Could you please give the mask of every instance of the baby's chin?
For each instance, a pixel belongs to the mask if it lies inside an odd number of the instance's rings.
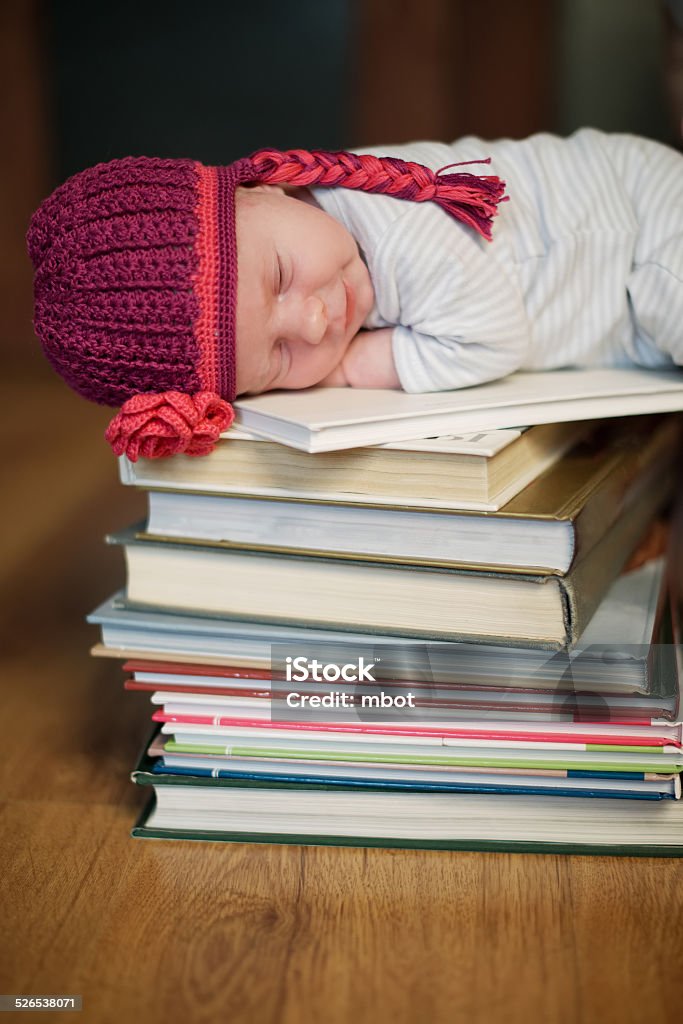
[[[345,339],[344,342],[335,347],[334,353],[329,353],[332,357],[314,368],[309,367],[309,372],[306,381],[299,384],[299,387],[315,387],[328,381],[328,378],[336,372],[340,368],[349,346],[351,339]],[[296,387],[296,383],[292,386]]]

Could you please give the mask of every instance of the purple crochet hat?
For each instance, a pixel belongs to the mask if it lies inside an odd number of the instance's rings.
[[[182,452],[195,456],[211,451],[220,433],[232,424],[235,393],[235,313],[237,289],[237,252],[235,222],[235,194],[238,186],[259,183],[335,186],[387,194],[414,201],[433,201],[490,240],[490,222],[505,188],[497,177],[459,173],[443,175],[420,165],[395,159],[341,152],[263,150],[225,167],[210,167],[191,160],[132,157],[97,165],[70,178],[42,203],[31,220],[26,242],[34,268],[35,330],[52,365],[75,391],[100,404],[122,407],[105,434],[117,455],[156,457]]]

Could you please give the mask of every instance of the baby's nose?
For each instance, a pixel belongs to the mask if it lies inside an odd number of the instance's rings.
[[[311,345],[316,345],[323,340],[327,327],[327,311],[323,300],[316,296],[310,296],[301,304],[299,330],[302,340]]]

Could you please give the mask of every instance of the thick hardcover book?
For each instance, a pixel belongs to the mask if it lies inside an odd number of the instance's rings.
[[[155,794],[132,831],[133,837],[191,839],[307,845],[334,845],[531,852],[554,852],[659,856],[680,856],[683,849],[683,805],[677,800],[586,799],[573,796],[520,795],[467,792],[422,792],[299,781],[231,779],[155,773],[150,759],[144,756],[131,777],[139,785],[153,787]]]
[[[274,392],[236,401],[239,424],[251,432],[309,452],[328,451],[446,433],[461,433],[546,423],[683,410],[683,371],[620,368],[616,369],[574,369],[514,374],[496,382],[454,391],[412,395],[401,391],[315,388],[297,392]]]
[[[681,417],[672,416],[661,419],[645,417],[619,421],[617,429],[598,431],[538,477],[496,514],[421,509],[368,507],[346,503],[330,504],[161,492],[152,492],[146,535],[159,540],[199,542],[228,548],[324,555],[333,557],[491,569],[519,569],[564,573],[604,535],[632,499],[634,491],[667,470],[676,459],[681,439]]]
[[[450,720],[475,718],[540,721],[587,722],[605,721],[651,725],[679,722],[681,676],[677,662],[673,628],[672,601],[662,556],[622,575],[611,588],[580,641],[586,644],[582,652],[572,650],[573,668],[565,675],[541,680],[530,661],[531,651],[506,652],[524,685],[509,685],[504,668],[497,673],[485,664],[490,649],[480,646],[473,664],[481,673],[467,677],[464,662],[457,683],[449,680],[393,678],[384,669],[378,683],[385,692],[399,694],[411,689],[414,705],[428,715],[445,711]],[[173,704],[191,711],[199,705],[210,705],[213,717],[232,706],[240,715],[252,707],[259,714],[278,714],[291,690],[272,669],[245,669],[238,666],[131,660],[122,667],[134,675],[124,683],[126,689],[150,692],[153,704]],[[647,675],[647,694],[603,691],[582,693],[576,684],[585,682],[589,663],[597,686],[605,675],[623,687],[634,670],[643,669]],[[297,692],[311,696],[337,691],[339,683],[313,681],[292,683]]]
[[[124,546],[128,569],[128,602],[137,606],[226,616],[236,619],[332,629],[372,635],[377,633],[420,639],[469,640],[561,650],[576,641],[653,518],[673,490],[673,471],[663,472],[635,492],[614,525],[564,577],[526,573],[477,572],[419,565],[389,564],[194,546],[137,539],[134,529],[110,539]]]
[[[408,638],[344,633],[127,608],[118,594],[90,614],[89,621],[100,625],[103,642],[92,649],[99,656],[136,658],[135,679],[161,689],[186,676],[190,685],[249,683],[249,679],[270,678],[272,644],[287,644],[319,652],[349,650],[381,658],[375,677],[390,683],[459,688],[462,697],[485,701],[487,693],[519,702],[527,693],[535,694],[539,711],[560,698],[568,686],[578,709],[605,700],[611,708],[637,709],[645,698],[655,700],[662,717],[673,719],[678,711],[677,675],[672,637],[673,621],[663,573],[663,561],[659,558],[616,578],[577,644],[558,654],[518,647],[434,641],[426,645]]]
[[[305,501],[448,508],[470,508],[495,512],[590,430],[590,422],[553,424],[464,435],[449,435],[311,456],[283,445],[266,441],[234,427],[223,435],[212,454],[199,459],[181,455],[161,460],[140,459],[135,463],[121,456],[120,471],[122,483],[150,488],[203,494],[269,496]]]

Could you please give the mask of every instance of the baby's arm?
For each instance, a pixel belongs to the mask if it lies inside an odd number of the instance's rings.
[[[393,326],[374,330],[361,331],[352,339],[341,361],[329,375],[320,382],[321,386],[336,387],[377,388],[395,389],[402,387],[395,368],[392,350]]]

